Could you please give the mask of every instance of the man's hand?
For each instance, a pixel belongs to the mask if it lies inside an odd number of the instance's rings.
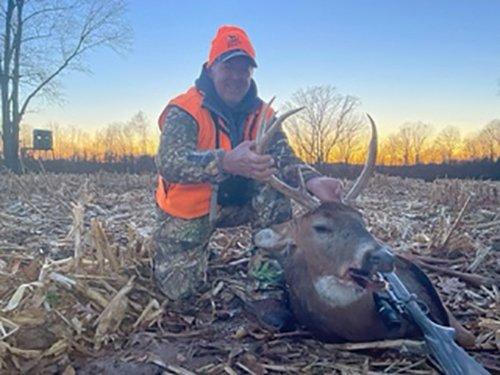
[[[310,193],[311,193],[322,201],[325,202],[337,202],[341,201],[342,196],[342,192],[343,186],[341,181],[337,179],[328,177],[315,177],[307,181],[306,186]]]
[[[236,175],[240,175],[246,177],[261,181],[265,181],[278,171],[274,166],[274,161],[270,155],[260,155],[255,152],[255,141],[244,141],[232,150],[226,152],[222,160],[222,167],[225,172]]]

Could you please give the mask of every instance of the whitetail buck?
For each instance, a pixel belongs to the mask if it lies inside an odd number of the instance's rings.
[[[347,341],[365,341],[414,337],[419,336],[419,331],[408,319],[394,319],[389,310],[384,310],[383,290],[384,284],[378,277],[379,272],[389,272],[393,269],[409,290],[416,295],[428,308],[433,320],[444,325],[450,325],[456,329],[456,340],[463,346],[473,346],[474,338],[448,312],[429,279],[421,269],[411,262],[392,253],[389,248],[369,233],[360,213],[350,205],[366,185],[374,168],[377,151],[377,135],[375,123],[368,115],[371,124],[372,134],[367,160],[362,172],[342,202],[322,204],[308,193],[303,182],[298,188],[293,188],[274,177],[268,182],[275,188],[307,208],[307,213],[286,223],[262,230],[255,235],[254,242],[258,247],[279,253],[285,276],[291,309],[297,321],[321,339],[334,342]],[[267,144],[286,117],[297,111],[286,113],[269,125],[263,124],[257,139],[257,150],[260,154],[265,151]],[[384,311],[388,313],[383,320]]]

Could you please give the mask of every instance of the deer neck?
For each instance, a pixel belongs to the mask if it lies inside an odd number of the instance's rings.
[[[362,288],[345,281],[333,275],[320,275],[312,278],[314,289],[318,296],[324,303],[332,308],[344,308],[365,298],[369,297],[369,292],[368,292]]]
[[[331,308],[344,308],[365,298],[371,294],[365,289],[356,284],[352,280],[345,279],[331,273],[331,269],[327,266],[328,262],[312,262],[316,264],[310,264],[309,269],[310,278],[313,284],[314,289],[320,300]]]

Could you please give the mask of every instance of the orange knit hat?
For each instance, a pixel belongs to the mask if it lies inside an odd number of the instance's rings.
[[[255,51],[248,36],[243,29],[236,26],[225,25],[218,28],[216,35],[212,41],[208,59],[208,66],[211,66],[216,60],[221,61],[226,61],[233,57],[240,56],[248,57],[251,61],[253,66],[256,67],[257,65],[255,61]]]

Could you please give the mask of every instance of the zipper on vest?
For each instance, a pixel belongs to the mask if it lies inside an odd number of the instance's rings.
[[[219,149],[220,147],[220,132],[222,131],[228,135],[229,138],[229,134],[223,129],[222,128],[220,122],[219,124],[220,119],[216,114],[211,111],[209,111],[215,128],[215,149]]]
[[[229,139],[231,139],[229,131],[225,125],[223,127],[220,121],[223,120],[227,123],[227,119],[218,111],[213,107],[211,105],[207,105],[207,103],[203,103],[203,105],[209,112],[215,127],[216,139],[215,149],[220,148],[220,133],[221,131],[226,134]]]

